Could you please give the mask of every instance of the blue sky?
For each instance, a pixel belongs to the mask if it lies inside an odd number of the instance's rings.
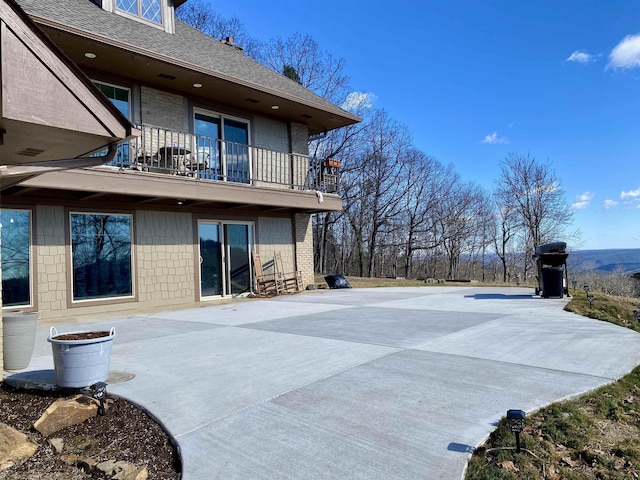
[[[284,38],[296,32],[311,35],[325,51],[346,60],[346,71],[353,89],[373,95],[376,107],[385,109],[412,132],[415,146],[446,164],[452,163],[461,176],[491,190],[499,174],[499,162],[509,153],[529,154],[541,161],[550,161],[576,214],[570,231],[581,230],[581,242],[569,244],[580,249],[640,248],[640,38],[640,2],[630,0],[430,1],[363,2],[326,0],[320,2],[274,1],[212,2],[217,12],[225,17],[238,16],[251,35],[265,41],[278,35]]]

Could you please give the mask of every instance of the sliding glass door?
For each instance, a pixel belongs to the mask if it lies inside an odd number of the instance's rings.
[[[251,291],[252,275],[250,259],[253,240],[253,225],[247,223],[221,222],[201,220],[199,224],[200,276],[201,298],[230,295],[237,295]]]
[[[196,110],[194,114],[194,130],[197,139],[195,156],[199,166],[199,177],[239,183],[250,183],[249,125],[246,120],[231,118],[211,112]]]

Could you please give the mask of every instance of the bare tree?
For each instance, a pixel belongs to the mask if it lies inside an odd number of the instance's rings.
[[[451,194],[442,200],[439,205],[439,216],[438,220],[442,237],[442,243],[448,261],[447,278],[451,279],[457,276],[462,253],[469,253],[473,245],[469,242],[473,239],[475,231],[481,228],[483,200],[483,191],[472,182],[464,183],[458,177]]]
[[[500,207],[517,213],[520,218],[520,226],[527,230],[531,250],[538,245],[563,235],[563,229],[572,222],[573,214],[566,200],[559,181],[556,177],[550,162],[540,163],[530,155],[508,154],[501,164],[501,174],[497,184],[496,195]]]
[[[439,202],[450,194],[451,180],[456,177],[451,166],[445,167],[435,158],[416,150],[409,150],[406,161],[406,194],[402,203],[402,213],[405,255],[404,275],[409,278],[412,274],[413,258],[415,251],[430,251],[439,245],[440,237],[435,236],[436,208]]]
[[[225,18],[218,14],[210,3],[203,0],[190,0],[179,7],[176,11],[176,15],[179,19],[206,34],[217,39],[225,39],[232,36],[235,45],[241,46],[245,54],[250,57],[255,58],[259,55],[262,44],[258,39],[250,35],[243,24],[237,17]]]
[[[495,203],[495,222],[493,226],[493,245],[494,251],[501,263],[502,269],[502,281],[506,283],[508,275],[508,267],[513,244],[518,232],[521,222],[519,218],[514,203],[501,204],[498,199],[494,196]]]
[[[346,99],[347,90],[349,79],[344,73],[345,60],[341,58],[336,58],[327,52],[323,51],[318,44],[311,36],[296,33],[285,39],[277,37],[269,41],[261,48],[257,58],[262,63],[278,72],[283,72],[285,66],[293,68],[297,74],[301,85],[329,101],[340,104]]]
[[[380,233],[389,233],[395,228],[394,217],[399,213],[405,190],[406,157],[410,144],[410,139],[406,127],[391,119],[385,111],[378,110],[367,127],[366,142],[357,162],[345,175],[345,209],[357,240],[359,271],[360,275],[364,275],[366,266],[367,275],[373,276],[375,269],[375,255]]]

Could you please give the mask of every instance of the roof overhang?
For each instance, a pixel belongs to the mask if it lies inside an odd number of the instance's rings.
[[[295,121],[308,126],[310,136],[360,122],[362,119],[334,105],[319,104],[273,90],[265,86],[245,79],[228,76],[223,73],[195,65],[167,55],[163,55],[92,32],[60,24],[48,19],[33,17],[35,21],[72,60],[88,72],[109,72],[126,71],[126,76],[144,84],[165,91],[173,91],[189,97],[198,97],[241,110],[247,110],[285,121]],[[89,51],[96,56],[89,58],[84,55]]]
[[[115,145],[134,137],[138,132],[130,123],[92,83],[86,75],[50,41],[13,0],[0,0],[0,66],[1,86],[0,97],[0,163],[4,166],[0,172],[0,189],[47,171],[96,165],[109,161],[115,150]],[[90,154],[106,149],[109,153],[90,158]]]

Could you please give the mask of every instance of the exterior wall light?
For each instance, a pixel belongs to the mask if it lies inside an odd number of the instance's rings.
[[[507,417],[508,425],[511,431],[515,434],[516,440],[516,452],[521,453],[520,440],[520,434],[523,430],[526,416],[525,412],[522,410],[509,409],[506,416]]]

